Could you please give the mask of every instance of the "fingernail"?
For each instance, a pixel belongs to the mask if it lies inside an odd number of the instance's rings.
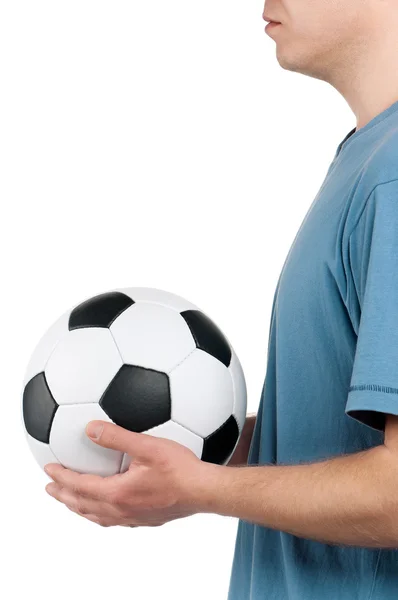
[[[104,426],[100,423],[93,422],[89,423],[86,429],[87,433],[88,436],[93,439],[99,439],[102,433]]]

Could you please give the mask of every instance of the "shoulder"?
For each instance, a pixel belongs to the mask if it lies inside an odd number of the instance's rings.
[[[385,132],[373,149],[368,158],[365,165],[365,175],[368,180],[372,190],[377,186],[391,181],[398,180],[398,122],[386,132]]]
[[[372,148],[363,148],[364,158],[359,172],[356,173],[351,190],[350,198],[345,216],[346,220],[345,231],[349,236],[357,226],[360,221],[368,218],[373,219],[376,206],[380,204],[380,198],[390,198],[392,203],[390,209],[398,210],[398,122],[381,136],[376,143],[373,139]]]

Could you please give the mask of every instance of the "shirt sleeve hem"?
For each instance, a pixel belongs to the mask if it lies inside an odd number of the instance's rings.
[[[368,390],[352,390],[348,395],[345,412],[350,417],[361,423],[379,431],[384,431],[385,425],[385,418],[386,414],[398,415],[398,395],[382,391]]]

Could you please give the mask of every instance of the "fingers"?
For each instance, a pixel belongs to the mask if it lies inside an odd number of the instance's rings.
[[[127,453],[131,456],[138,458],[150,455],[155,443],[155,438],[148,435],[129,431],[112,423],[108,423],[103,421],[91,421],[86,428],[86,432],[92,441],[106,448],[112,449]]]
[[[120,518],[118,511],[110,504],[82,496],[73,492],[68,488],[55,483],[51,483],[46,486],[47,493],[59,501],[63,503],[71,510],[82,516],[90,515],[100,515],[106,517]]]
[[[47,493],[60,502],[64,504],[71,511],[86,519],[103,527],[119,526],[135,528],[140,525],[129,524],[127,518],[120,515],[116,509],[112,505],[82,497],[55,483],[51,483],[46,486]]]
[[[103,527],[109,527],[116,526],[120,525],[120,518],[119,520],[111,517],[101,517],[97,515],[93,514],[89,514],[85,515],[79,515],[82,516],[86,519]],[[126,525],[121,525],[124,526]]]
[[[88,497],[100,501],[106,501],[107,496],[114,487],[115,482],[113,477],[104,478],[99,476],[80,474],[65,468],[58,464],[46,465],[45,470],[48,475],[60,486],[69,488],[73,493]]]

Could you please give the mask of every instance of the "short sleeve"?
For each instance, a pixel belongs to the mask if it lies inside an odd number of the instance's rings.
[[[349,238],[349,253],[356,298],[360,307],[360,319],[353,368],[346,406],[346,414],[362,423],[380,431],[384,431],[386,414],[398,415],[398,179],[387,183],[379,184],[370,195],[356,226]]]

